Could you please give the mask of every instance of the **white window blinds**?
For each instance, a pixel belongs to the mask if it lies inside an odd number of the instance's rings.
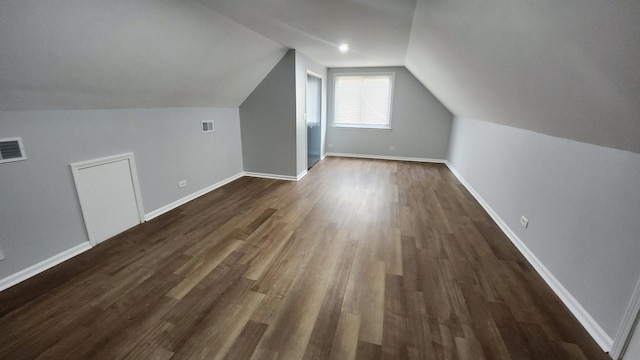
[[[384,74],[382,75],[335,75],[334,114],[334,125],[339,126],[383,128],[390,128],[390,120],[393,74]]]

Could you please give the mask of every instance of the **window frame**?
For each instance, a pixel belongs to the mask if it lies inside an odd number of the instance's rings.
[[[331,126],[335,128],[350,129],[386,130],[392,130],[393,109],[395,86],[395,77],[396,73],[392,71],[386,71],[384,72],[337,72],[333,74],[333,78],[332,111]],[[347,77],[349,76],[370,77],[381,76],[390,76],[390,85],[388,121],[387,125],[367,124],[352,124],[336,123],[336,107],[337,103],[336,99],[337,77]]]

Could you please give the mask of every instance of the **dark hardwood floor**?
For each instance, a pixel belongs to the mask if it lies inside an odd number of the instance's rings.
[[[306,177],[298,183],[245,177],[101,244],[87,252],[14,287],[0,293],[0,358],[5,359],[286,359],[610,359],[600,349],[484,211],[444,165],[385,161],[329,158],[315,165]]]

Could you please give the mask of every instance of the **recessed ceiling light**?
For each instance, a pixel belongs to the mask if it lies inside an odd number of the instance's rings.
[[[346,53],[349,49],[349,45],[347,44],[341,44],[339,47],[340,52]]]

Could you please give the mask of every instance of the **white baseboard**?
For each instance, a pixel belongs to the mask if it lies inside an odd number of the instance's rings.
[[[521,253],[531,264],[549,286],[567,307],[603,350],[606,352],[610,351],[613,343],[612,339],[561,283],[546,267],[491,207],[482,197],[457,171],[447,160],[445,163],[452,172],[481,205]]]
[[[220,181],[203,189],[202,189],[184,197],[171,203],[161,207],[149,213],[144,216],[146,222],[180,206],[203,195],[227,184],[245,175],[242,171],[226,179]]]
[[[43,261],[0,280],[0,291],[8,288],[40,273],[81,253],[88,250],[93,246],[88,242],[84,242],[79,245],[51,257]],[[149,213],[144,216],[146,222],[194,199],[220,187],[237,179],[245,175],[241,172],[230,177],[189,195],[176,201],[164,206]]]
[[[343,153],[339,153],[327,152],[325,156],[342,157],[374,159],[388,160],[405,161],[419,162],[434,163],[445,163],[445,160],[441,159],[424,158],[406,157],[391,156],[381,155],[359,154]]]
[[[600,326],[560,282],[506,224],[484,199],[480,195],[457,171],[448,161],[439,159],[412,158],[358,154],[326,153],[327,156],[367,158],[390,160],[445,163],[452,172],[489,214],[506,235],[531,264],[589,333],[603,350],[608,352],[612,349],[613,340]],[[0,280],[0,291],[4,290],[90,249],[91,245],[87,241],[83,243]],[[243,176],[257,177],[281,180],[297,181],[306,175],[307,170],[297,176],[292,176],[247,172],[241,172],[151,212],[145,215],[145,220],[150,220],[175,208],[237,179]]]
[[[613,344],[610,353],[611,359],[620,359],[623,355],[634,331],[634,326],[640,314],[640,278],[637,284],[630,302],[626,310],[618,330],[614,338]],[[636,327],[636,331],[640,331],[640,325]]]
[[[4,290],[38,274],[88,250],[91,248],[90,242],[86,241],[72,248],[62,252],[27,268],[0,280],[0,291]]]
[[[279,180],[294,181],[298,181],[307,174],[307,173],[306,169],[304,172],[297,176],[284,175],[274,174],[263,173],[249,172],[244,172],[243,174],[244,176],[262,178]]]

